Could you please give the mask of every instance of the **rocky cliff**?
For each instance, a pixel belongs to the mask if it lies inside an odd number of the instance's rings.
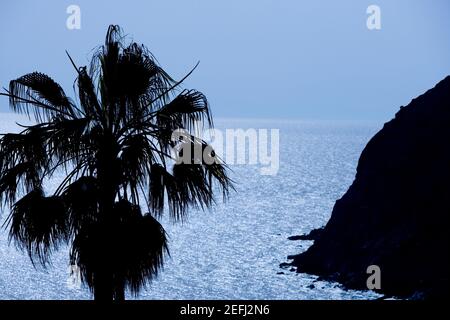
[[[449,269],[450,161],[450,75],[424,94],[413,100],[408,106],[404,107],[369,142],[360,156],[355,180],[343,197],[336,202],[331,218],[313,245],[306,252],[294,257],[293,264],[298,267],[298,272],[312,273],[341,283],[349,288],[366,289],[367,269],[368,265],[378,265],[381,270],[381,292],[390,295],[405,297],[428,298],[447,296],[449,291]]]

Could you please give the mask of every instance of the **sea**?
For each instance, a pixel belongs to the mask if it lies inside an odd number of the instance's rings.
[[[269,175],[262,174],[264,165],[252,162],[237,164],[229,163],[230,176],[235,183],[235,189],[225,203],[219,195],[215,204],[210,210],[190,210],[186,221],[175,222],[165,216],[160,219],[169,236],[170,255],[167,259],[163,270],[151,284],[136,297],[127,294],[127,299],[209,299],[331,300],[338,299],[374,299],[380,296],[370,291],[346,290],[336,283],[321,281],[315,276],[296,272],[290,268],[280,268],[281,263],[290,261],[287,257],[307,250],[313,241],[288,241],[289,236],[307,233],[314,229],[325,225],[330,217],[334,203],[344,194],[354,179],[359,155],[372,136],[382,127],[382,123],[333,121],[316,121],[289,119],[223,119],[217,118],[214,126],[221,132],[228,130],[253,130],[259,139],[264,136],[261,132],[278,132],[279,149],[277,170]],[[0,228],[0,299],[92,299],[91,292],[70,275],[67,246],[52,254],[52,265],[46,269],[34,268],[26,254],[17,249],[13,243],[9,244],[7,230]],[[0,133],[16,132],[20,129],[15,122],[27,124],[27,119],[14,114],[0,113]],[[0,214],[0,225],[8,214],[8,208],[3,208]],[[276,150],[270,141],[267,151]],[[49,189],[55,188],[55,183],[49,180]]]

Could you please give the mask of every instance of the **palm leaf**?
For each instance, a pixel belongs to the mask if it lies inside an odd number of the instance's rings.
[[[9,169],[3,170],[2,175],[0,178],[0,201],[3,205],[3,201],[8,202],[12,206],[16,200],[17,193],[20,191],[26,191],[28,192],[36,188],[40,187],[41,183],[40,176],[32,162],[24,162],[20,163]]]
[[[146,180],[148,178],[151,164],[156,162],[156,158],[154,152],[158,151],[153,148],[149,142],[148,138],[144,135],[140,134],[134,134],[126,137],[121,145],[121,153],[120,157],[123,189],[126,194],[129,188],[130,189],[131,199],[134,204],[139,204],[139,187],[143,188]]]
[[[193,90],[185,90],[181,93],[169,103],[160,109],[157,113],[157,121],[160,127],[169,127],[172,131],[178,129],[186,129],[191,131],[195,128],[197,123],[201,122],[205,122],[211,127],[213,123],[206,97],[200,92]]]
[[[41,189],[36,189],[27,194],[14,205],[11,212],[6,221],[6,226],[10,226],[9,239],[14,239],[17,246],[21,249],[26,250],[34,265],[36,259],[45,267],[49,262],[49,258],[52,251],[58,248],[61,242],[66,242],[68,234],[66,210],[63,201],[57,197],[45,197]]]
[[[77,80],[78,88],[78,95],[81,107],[85,115],[88,117],[96,119],[100,121],[104,124],[106,120],[97,97],[95,88],[94,83],[92,79],[88,74],[85,67],[80,67],[78,70],[78,76]]]
[[[175,178],[167,171],[165,167],[157,163],[151,165],[149,190],[150,208],[153,213],[158,216],[162,215],[164,209],[166,190],[169,201],[169,211],[173,217],[178,216],[185,212],[185,208],[187,204],[187,200],[182,201]]]
[[[45,74],[37,72],[33,72],[10,82],[9,90],[10,98],[10,104],[13,110],[20,113],[24,112],[29,115],[29,107],[32,107],[36,118],[41,122],[43,115],[47,118],[56,115],[61,115],[74,117],[76,113],[76,108],[69,98],[65,94],[62,88],[55,81]]]
[[[65,118],[58,117],[53,119],[46,129],[48,130],[47,148],[49,155],[59,159],[64,164],[71,160],[73,164],[78,164],[83,157],[88,156],[92,148],[91,144],[86,144],[85,134],[88,134],[90,120],[86,118],[65,119]]]
[[[74,235],[80,232],[84,228],[94,223],[97,219],[97,215],[100,198],[100,191],[96,177],[88,176],[84,176],[67,186],[61,196],[61,197],[66,205],[68,212],[68,219],[70,227],[70,233]]]
[[[147,214],[142,216],[140,208],[125,200],[121,200],[115,204],[114,210],[108,221],[94,224],[82,229],[76,236],[71,251],[71,263],[80,266],[82,281],[92,289],[95,283],[95,279],[99,271],[105,272],[105,269],[113,275],[113,287],[117,295],[125,288],[136,294],[157,275],[163,264],[165,254],[168,254],[167,239],[164,229],[154,218]]]

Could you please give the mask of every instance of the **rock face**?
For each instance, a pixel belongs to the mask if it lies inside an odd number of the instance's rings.
[[[316,240],[319,238],[323,231],[323,228],[318,228],[320,229],[316,229],[312,230],[309,234],[307,234],[292,236],[288,237],[288,240],[294,241],[301,240]]]
[[[295,256],[292,264],[298,267],[298,272],[312,273],[342,283],[348,288],[367,289],[367,266],[378,265],[381,270],[381,293],[402,297],[431,298],[448,296],[449,286],[450,182],[450,75],[427,92],[413,100],[408,106],[402,107],[393,120],[385,124],[382,130],[377,133],[366,146],[360,157],[354,182],[343,197],[335,203],[331,218],[313,245],[305,253]]]

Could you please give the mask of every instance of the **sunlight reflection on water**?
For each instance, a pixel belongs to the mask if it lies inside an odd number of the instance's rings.
[[[373,134],[377,131],[377,127],[372,125],[314,122],[259,120],[220,119],[216,121],[216,128],[280,128],[280,170],[277,176],[260,176],[258,166],[232,166],[232,178],[237,182],[236,191],[225,205],[221,201],[209,212],[197,212],[192,210],[186,223],[174,224],[165,217],[162,221],[170,237],[171,258],[167,260],[164,270],[148,289],[140,294],[140,299],[364,299],[378,297],[373,293],[342,290],[337,284],[316,281],[316,277],[280,269],[279,264],[286,261],[287,256],[306,250],[311,242],[288,241],[287,237],[296,234],[306,233],[325,224],[329,217],[335,200],[341,197],[352,181],[360,152]],[[72,288],[67,285],[68,271],[68,251],[65,247],[53,255],[53,266],[47,270],[34,270],[27,256],[8,244],[6,231],[2,230],[0,234],[0,299],[89,299],[92,295],[85,289]],[[0,132],[13,131],[13,115],[3,114],[0,119]],[[2,222],[7,214],[5,210],[1,217]]]

